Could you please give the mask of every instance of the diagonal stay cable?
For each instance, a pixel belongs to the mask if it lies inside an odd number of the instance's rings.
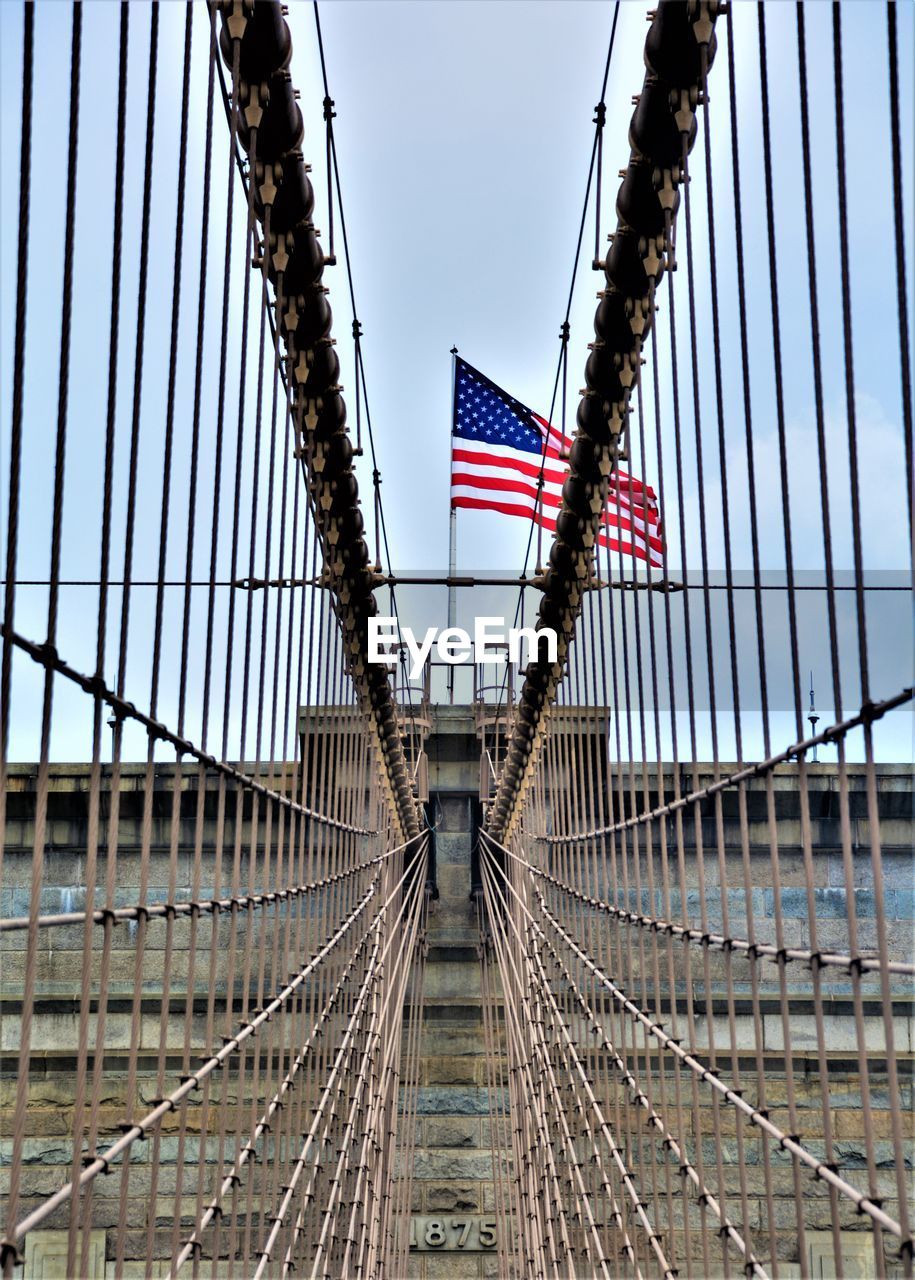
[[[230,1058],[298,991],[327,955],[338,946],[373,899],[377,885],[377,876],[354,910],[319,951],[307,961],[277,995],[239,1029],[235,1036],[227,1040],[218,1052],[205,1059],[198,1069],[184,1078],[178,1088],[162,1099],[104,1152],[95,1156],[87,1165],[76,1182],[69,1182],[60,1188],[27,1217],[17,1224],[10,1237],[13,1243],[20,1240],[69,1200],[73,1193],[109,1170],[113,1161],[125,1154],[135,1143],[157,1128],[166,1115],[176,1110],[178,1104]]]

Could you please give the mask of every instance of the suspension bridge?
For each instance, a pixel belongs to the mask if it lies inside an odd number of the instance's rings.
[[[868,552],[893,522],[868,506],[870,427],[855,378],[880,368],[899,452],[879,480],[912,544],[910,191],[911,21],[901,6],[780,6],[665,0],[650,14],[637,60],[614,50],[615,7],[576,253],[591,249],[600,290],[583,370],[563,318],[550,421],[575,420],[555,530],[532,527],[515,616],[556,632],[559,651],[477,675],[469,695],[369,659],[369,621],[404,614],[403,597],[421,583],[477,591],[476,578],[412,576],[390,559],[321,30],[323,136],[306,136],[287,12],[272,0],[211,2],[175,7],[119,6],[107,98],[85,69],[92,9],[24,5],[16,25],[16,155],[3,154],[19,215],[8,228],[8,336],[3,347],[5,576],[0,679],[0,1156],[2,1276],[427,1277],[911,1277],[913,1269],[913,819],[911,767],[899,753],[911,726],[911,618],[902,577],[873,572]],[[600,535],[608,498],[640,518],[629,472],[656,477],[664,539],[661,567],[635,561]],[[610,131],[628,132],[629,163],[611,183],[602,162]],[[633,92],[631,120],[609,120],[605,99],[610,72]],[[874,170],[852,173],[846,155],[862,115]],[[821,714],[805,686],[814,593]],[[58,140],[51,173],[35,140],[49,128]],[[334,320],[331,284],[347,299],[352,326]],[[871,331],[855,323],[855,291],[866,294]],[[309,175],[312,145],[324,156],[326,187]],[[764,565],[774,539],[781,562],[776,591]],[[856,21],[877,50],[862,69]],[[817,581],[799,547],[814,529]],[[803,394],[812,408],[802,430],[792,408]],[[344,403],[341,348],[353,373]]]

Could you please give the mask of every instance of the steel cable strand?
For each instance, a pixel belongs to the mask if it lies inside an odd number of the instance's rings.
[[[832,724],[820,733],[799,741],[763,760],[722,776],[719,780],[680,797],[668,803],[610,824],[604,827],[558,835],[549,834],[535,835],[550,844],[560,844],[591,840],[600,836],[622,831],[642,823],[673,815],[730,787],[737,786],[758,777],[763,777],[780,764],[790,763],[792,759],[811,750],[814,746],[837,743],[855,729],[878,721],[889,712],[915,699],[915,687],[907,687],[883,701],[866,703],[855,715]]]
[[[383,947],[379,938],[373,951],[373,961],[365,973],[379,974],[366,981],[358,998],[345,1035],[322,1093],[322,1100],[307,1133],[282,1200],[274,1217],[273,1226],[260,1252],[260,1258],[253,1280],[260,1280],[271,1260],[274,1247],[295,1195],[297,1187],[316,1136],[318,1123],[330,1097],[330,1089],[337,1077],[343,1082],[341,1064],[347,1054],[352,1052],[349,1046],[354,1034],[355,1009],[361,1010],[367,996],[381,976],[378,972],[383,966],[394,939],[394,928],[406,909],[407,903],[405,898],[395,916],[389,936]],[[302,1232],[309,1198],[313,1198],[312,1188],[318,1168],[316,1164],[301,1195],[304,1203],[297,1216],[292,1233],[292,1248]],[[373,927],[377,934],[380,930],[389,908],[410,872],[403,872],[392,890],[380,905]]]
[[[553,945],[541,934],[542,941],[571,989],[594,1034],[598,1036],[605,1051],[615,1065],[623,1082],[630,1091],[631,1101],[643,1109],[651,1125],[661,1137],[661,1145],[676,1157],[685,1176],[689,1178],[698,1193],[709,1205],[745,1259],[753,1274],[763,1277],[767,1274],[731,1221],[725,1215],[691,1163],[687,1154],[667,1127],[612,1042],[608,1040],[602,1024]]]
[[[515,1000],[506,1001],[506,1012],[510,1019],[516,1042],[514,1072],[520,1072],[526,1079],[528,1090],[525,1101],[517,1110],[535,1106],[540,1097],[534,1081],[533,1060],[528,1053],[522,1054],[518,1051],[525,1040],[522,1028],[528,1032],[535,1022],[519,969],[519,965],[512,954],[511,939],[497,929],[493,935],[501,973],[513,975],[519,994],[517,998],[527,1016],[527,1021],[522,1024]],[[567,1266],[573,1255],[570,1233],[561,1188],[561,1182],[552,1149],[549,1125],[545,1118],[539,1118],[535,1128],[537,1148],[543,1148],[540,1176],[544,1186],[552,1188],[558,1211],[560,1238]],[[484,890],[491,920],[496,914],[502,919],[506,903],[504,896],[490,877],[489,868],[484,864]],[[522,1204],[529,1204],[524,1218],[528,1220],[536,1216],[533,1205],[541,1206],[542,1194],[522,1191]],[[558,1277],[560,1260],[554,1243],[552,1219],[547,1218],[552,1273]],[[538,1252],[546,1254],[547,1242],[527,1240],[527,1251],[529,1266]],[[528,1147],[521,1147],[526,1169],[534,1174],[534,1155],[540,1153]],[[568,1159],[568,1132],[566,1126],[562,1131],[562,1139]],[[562,1102],[560,1096],[556,1099],[557,1115],[565,1117]],[[519,946],[519,958],[526,968],[527,956]],[[542,1081],[547,1072],[546,1065],[541,1062],[539,1074]],[[500,903],[497,909],[492,896],[496,892],[500,897]],[[522,1171],[516,1167],[514,1178],[520,1181]],[[550,1076],[551,1090],[555,1094],[555,1079]],[[607,1264],[604,1259],[603,1270],[606,1275]]]
[[[68,429],[72,320],[74,250],[78,166],[82,36],[82,5],[74,5],[71,27],[66,197],[52,508],[52,518],[46,650],[56,651],[67,434]],[[28,930],[23,988],[23,1008],[18,1048],[21,1060],[27,1063],[30,1055],[38,956],[38,931],[33,922],[38,915],[44,870],[48,815],[49,763],[54,681],[51,668],[45,665],[41,706],[40,754],[36,790],[30,900],[30,926]],[[29,1087],[29,1071],[19,1071],[15,1095],[10,1181],[7,1202],[7,1229],[0,1243],[0,1264],[6,1278],[19,1260],[17,1246],[22,1234],[13,1224],[18,1216]],[[28,87],[28,98],[24,100],[22,156],[30,161],[33,25],[29,19],[24,28],[24,91]],[[26,259],[20,258],[17,291],[17,338],[21,340],[24,358]],[[11,477],[17,491],[10,498],[10,521],[18,512],[19,453],[13,453]],[[22,387],[14,385],[14,414],[21,411]],[[5,765],[8,742],[8,724],[2,728],[2,758]],[[19,250],[27,254],[27,241],[20,231]],[[6,607],[11,608],[14,598],[7,583]],[[4,714],[8,709],[9,689],[4,689]],[[19,524],[9,527],[15,543]],[[14,424],[14,448],[19,448],[15,436],[19,428]],[[28,193],[25,198],[26,218],[28,214]],[[3,659],[9,660],[5,645]]]
[[[587,894],[493,841],[502,853],[520,863],[524,868],[562,893],[595,910],[642,929],[665,934],[703,947],[744,952],[750,957],[778,963],[781,955],[786,960],[825,967],[832,966],[849,971],[878,972],[885,968],[898,976],[915,976],[915,964],[904,962],[884,962],[879,958],[854,956],[793,947],[779,948],[774,945],[675,924],[672,920],[657,916],[646,915],[620,908],[599,898]],[[544,835],[527,832],[534,840],[545,840]]]
[[[102,679],[107,635],[108,587],[104,584],[109,568],[111,516],[111,499],[117,391],[117,361],[119,345],[124,186],[124,163],[128,66],[128,8],[125,0],[120,9],[114,194],[111,263],[111,305],[109,327],[105,445],[102,484],[103,493],[99,591],[96,636],[96,676]],[[93,724],[86,840],[85,911],[82,915],[83,931],[77,1055],[74,1094],[72,1179],[78,1177],[83,1157],[83,1135],[86,1125],[89,1030],[91,1007],[93,930],[86,918],[94,903],[97,890],[102,778],[102,703],[97,693],[93,698]],[[76,1259],[80,1225],[80,1206],[76,1197],[70,1207],[67,1243],[67,1272],[76,1272],[81,1264],[85,1270],[89,1236],[84,1222],[80,1262]],[[90,1102],[88,1127],[91,1134],[96,1122]]]
[[[333,1211],[335,1197],[340,1196],[341,1173],[349,1164],[348,1150],[359,1115],[359,1100],[366,1087],[366,1065],[373,1067],[379,1048],[383,1051],[383,1068],[378,1074],[391,1073],[390,1051],[391,1047],[390,1030],[384,1045],[382,1025],[392,1003],[402,1010],[406,976],[410,966],[397,963],[402,957],[412,955],[416,944],[424,897],[425,876],[414,874],[409,892],[411,898],[405,898],[400,912],[406,912],[409,921],[403,929],[394,964],[387,967],[400,969],[396,985],[391,979],[390,972],[385,974],[385,991],[380,1011],[373,1012],[373,1030],[369,1040],[373,1047],[365,1049],[355,1089],[350,1100],[350,1110],[339,1145],[340,1149],[337,1163],[331,1182],[333,1190],[324,1211],[324,1225],[319,1236],[312,1266],[312,1280],[316,1280],[322,1251],[327,1254],[326,1275],[331,1253],[324,1243],[327,1229],[337,1221]],[[357,1206],[361,1205],[359,1190],[364,1164],[360,1159],[358,1178],[352,1201],[353,1216],[346,1236],[347,1246],[341,1265],[341,1274],[348,1274],[349,1251]],[[291,1245],[284,1261],[284,1273],[296,1269]],[[366,1123],[366,1137],[373,1131]]]
[[[4,626],[12,630],[15,620],[15,601],[21,477],[22,435],[24,400],[24,364],[28,297],[28,268],[31,194],[31,158],[34,61],[34,6],[26,6],[24,12],[19,180],[16,301],[13,347],[12,404],[9,447],[10,452],[4,592]],[[2,851],[5,841],[6,788],[11,696],[12,647],[5,631],[0,668],[0,813],[0,867],[2,874]]]
[[[318,0],[312,0],[324,92],[329,156],[343,241],[345,266],[353,320],[354,352],[356,387],[357,447],[361,450],[360,415],[360,386],[362,393],[373,473],[373,483],[377,504],[377,513],[389,576],[393,573],[381,487],[381,474],[379,469],[365,378],[364,359],[361,339],[364,335],[357,313],[351,258],[343,203],[335,136],[333,128],[334,102],[330,97],[323,38],[320,21]],[[411,725],[416,733],[416,718],[411,685],[405,681]],[[329,192],[328,209],[331,251],[333,248],[333,193]],[[391,614],[398,616],[396,595],[390,583]]]
[[[266,205],[282,204],[285,226],[274,227],[263,270],[281,282],[287,310],[277,318],[277,327],[285,343],[291,371],[290,393],[293,397],[301,462],[313,493],[319,532],[327,554],[328,582],[345,641],[347,659],[363,713],[376,725],[380,755],[404,837],[416,836],[419,826],[387,670],[367,662],[367,621],[376,611],[369,551],[363,537],[357,482],[352,469],[353,450],[346,433],[346,411],[337,381],[339,365],[330,340],[331,315],[320,283],[324,261],[310,217],[314,199],[298,147],[303,124],[287,70],[292,41],[279,4],[260,3],[249,17],[241,0],[228,0],[222,7],[224,56],[240,46],[246,68],[255,66],[262,78],[249,84],[242,76],[239,101],[247,127],[240,130],[240,144],[247,150],[255,127],[260,135],[261,160],[252,162],[251,183],[257,217],[263,225]]]
[[[126,1153],[135,1142],[144,1138],[195,1089],[199,1087],[237,1051],[303,984],[311,973],[317,969],[329,953],[339,945],[369,905],[375,893],[376,878],[371,888],[367,891],[355,909],[328,941],[296,974],[263,1009],[226,1041],[219,1051],[205,1059],[196,1070],[183,1079],[179,1087],[163,1098],[105,1151],[88,1161],[78,1179],[63,1186],[17,1225],[11,1237],[13,1245],[69,1200],[77,1189],[81,1189],[109,1170],[114,1161]]]
[[[487,816],[487,828],[501,841],[510,836],[542,746],[545,725],[544,710],[555,698],[590,577],[610,481],[628,419],[630,394],[641,358],[642,343],[654,320],[649,308],[652,285],[665,271],[665,252],[672,261],[673,229],[681,155],[696,140],[694,106],[699,94],[700,45],[707,46],[711,65],[717,2],[702,0],[691,12],[677,3],[662,3],[653,18],[645,45],[646,77],[630,129],[632,155],[617,201],[619,220],[605,266],[608,284],[595,317],[595,342],[586,367],[586,388],[577,411],[577,429],[545,579],[537,627],[551,627],[558,632],[557,662],[542,660],[528,665],[497,794]],[[665,78],[651,67],[657,62]]]
[[[915,466],[913,454],[912,390],[905,248],[905,214],[904,210],[902,152],[900,137],[900,103],[897,35],[897,12],[895,0],[888,0],[886,7],[887,11],[890,121],[891,125],[891,155],[893,182],[893,209],[896,250],[895,254],[900,358],[900,372],[903,428],[908,481],[907,490],[910,541],[913,536],[913,487],[915,483]]]
[[[816,1177],[834,1186],[854,1204],[858,1212],[865,1214],[894,1236],[901,1237],[901,1225],[883,1211],[882,1207],[848,1183],[834,1170],[808,1151],[798,1139],[782,1130],[721,1080],[669,1035],[619,989],[610,977],[596,966],[565,931],[549,910],[541,894],[535,891],[545,918],[567,947],[611,995],[614,1001],[650,1030],[651,1035],[712,1089],[717,1091],[791,1156],[807,1166]]]
[[[631,1201],[641,1228],[650,1240],[653,1252],[665,1276],[674,1276],[669,1264],[657,1242],[658,1238],[644,1212],[639,1195],[619,1148],[607,1124],[571,1038],[566,1024],[536,952],[532,951],[535,963],[540,972],[537,976],[538,984],[550,1003],[556,1023],[561,1031],[568,1059],[575,1067],[570,1073],[570,1087],[575,1091],[574,1076],[578,1075],[584,1087],[588,1103],[598,1120],[598,1127],[609,1148],[620,1179]],[[595,1147],[592,1153],[600,1169],[602,1185],[613,1206],[613,1216],[623,1236],[623,1251],[633,1265],[637,1276],[641,1275],[634,1247],[623,1224],[623,1216]],[[498,870],[503,882],[517,902],[522,913],[527,917],[529,927],[539,933],[536,921],[507,875],[494,860],[488,859],[487,870],[492,866]],[[517,925],[512,921],[512,927],[523,954],[527,956],[530,950],[525,947]],[[580,1099],[576,1105],[585,1113]],[[505,902],[504,893],[499,889],[501,899]]]
[[[648,1239],[657,1263],[666,1277],[673,1277],[675,1273],[660,1245],[660,1237],[647,1215],[631,1172],[607,1122],[571,1036],[539,958],[534,950],[541,988],[546,993],[561,1032],[569,1060],[575,1066],[572,1075],[579,1078],[589,1105],[596,1115],[598,1129],[606,1142],[621,1182],[630,1200],[639,1226]],[[495,861],[491,861],[527,919],[529,928],[543,938],[542,931],[508,876]],[[599,1156],[595,1154],[602,1176],[605,1191],[611,1198],[618,1221],[622,1224],[620,1212]],[[627,1254],[639,1274],[634,1250],[624,1233]],[[540,904],[545,906],[541,897]]]
[[[188,1239],[172,1265],[170,1274],[175,1275],[194,1252],[204,1232],[213,1221],[222,1217],[220,1206],[223,1199],[236,1186],[245,1167],[257,1160],[257,1146],[264,1134],[270,1132],[270,1123],[274,1115],[286,1105],[285,1099],[295,1086],[315,1042],[321,1035],[323,1027],[351,977],[357,961],[368,944],[371,933],[368,929],[350,954],[342,973],[308,1036],[303,1043],[273,1096],[208,1205],[199,1225]]]

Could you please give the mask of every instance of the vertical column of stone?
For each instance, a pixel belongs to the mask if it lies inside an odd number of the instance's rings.
[[[414,1162],[413,1207],[419,1237],[436,1221],[445,1226],[446,1245],[411,1250],[409,1276],[428,1280],[497,1275],[496,1247],[481,1248],[479,1223],[496,1221],[492,1158],[491,1121],[482,1007],[476,906],[470,898],[473,812],[479,769],[479,748],[470,707],[438,707],[428,748],[436,837],[437,898],[429,918],[429,951],[425,974],[422,1055]],[[461,1230],[450,1224],[473,1219],[464,1248],[454,1247]],[[439,1238],[434,1228],[429,1233],[432,1240]]]

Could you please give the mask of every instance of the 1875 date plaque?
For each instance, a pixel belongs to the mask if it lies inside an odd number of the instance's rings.
[[[497,1224],[495,1219],[472,1214],[413,1215],[410,1224],[410,1249],[418,1251],[447,1251],[486,1252],[494,1250],[497,1245]]]

